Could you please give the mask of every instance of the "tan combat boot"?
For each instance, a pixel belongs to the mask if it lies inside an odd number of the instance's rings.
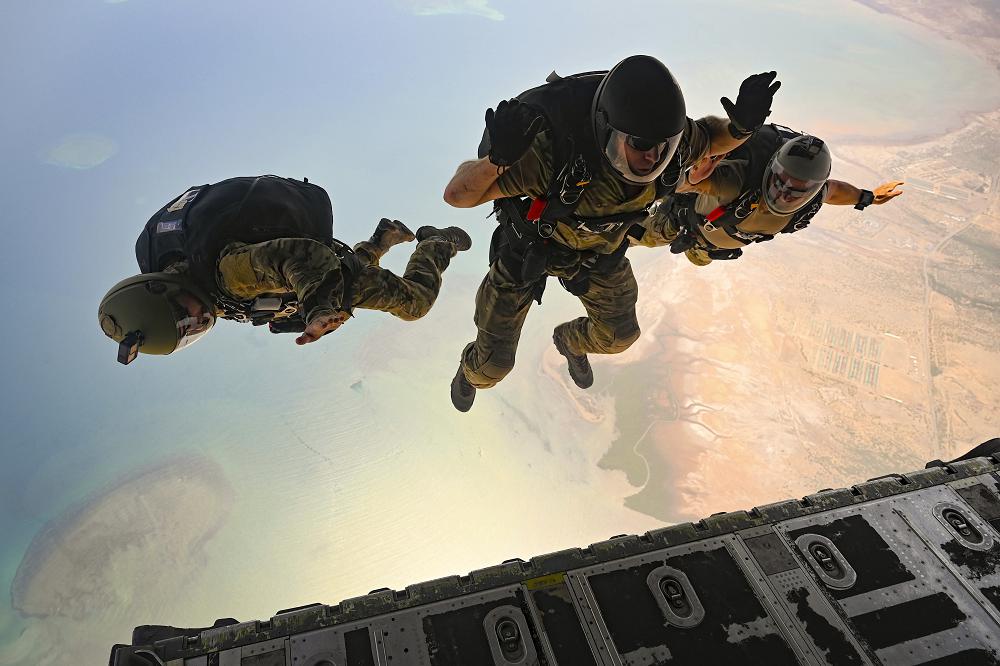
[[[470,384],[465,376],[462,364],[460,364],[457,372],[451,383],[451,390],[450,388],[451,399],[455,408],[462,412],[468,412],[471,408],[475,398],[476,392],[476,388]]]
[[[559,332],[559,326],[554,331],[553,340],[556,348],[559,353],[566,358],[568,365],[568,371],[575,384],[580,388],[585,389],[590,387],[594,381],[594,377],[592,368],[586,355],[573,354],[567,347],[565,342]]]
[[[415,235],[406,225],[399,221],[382,218],[368,241],[362,241],[355,246],[355,250],[365,252],[373,256],[375,263],[392,247],[398,244],[415,240]]]
[[[448,241],[454,244],[457,251],[464,251],[470,249],[472,244],[471,237],[462,229],[456,226],[444,228],[438,228],[431,226],[423,226],[417,229],[416,237],[418,241],[433,239],[439,239]]]

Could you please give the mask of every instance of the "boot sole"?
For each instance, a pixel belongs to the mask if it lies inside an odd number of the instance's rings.
[[[472,387],[472,394],[467,403],[461,393],[461,389],[457,386],[460,381],[458,372],[451,382],[451,390],[450,395],[453,406],[459,411],[464,413],[469,411],[473,405],[475,398],[476,388]],[[461,368],[458,369],[460,374],[462,372]]]
[[[431,226],[421,226],[416,233],[416,239],[420,241],[433,238],[437,238],[451,242],[455,245],[458,251],[464,251],[470,249],[472,244],[470,236],[463,230],[457,227],[451,227],[442,229]]]

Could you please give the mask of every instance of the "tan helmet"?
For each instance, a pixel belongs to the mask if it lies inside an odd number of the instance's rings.
[[[139,353],[165,355],[188,346],[202,337],[215,323],[215,313],[211,299],[184,274],[162,272],[137,275],[121,281],[111,288],[101,301],[98,313],[100,326],[106,335],[120,344],[118,360],[126,365]]]

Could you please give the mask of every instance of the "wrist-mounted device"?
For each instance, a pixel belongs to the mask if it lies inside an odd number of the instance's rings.
[[[858,201],[854,207],[857,210],[862,210],[873,203],[874,199],[874,195],[872,191],[866,190],[862,190]]]

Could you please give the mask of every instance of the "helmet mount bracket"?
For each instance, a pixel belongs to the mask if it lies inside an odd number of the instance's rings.
[[[141,331],[130,331],[119,343],[117,361],[124,365],[128,365],[138,357],[139,349],[143,342],[143,336]]]

